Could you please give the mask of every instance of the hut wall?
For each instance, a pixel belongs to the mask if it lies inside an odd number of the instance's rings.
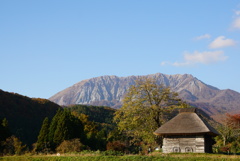
[[[205,151],[204,136],[168,136],[163,139],[163,145],[162,150],[163,148],[163,153],[170,153],[174,152],[174,153],[178,152],[183,153],[187,153],[191,152],[196,153],[204,153]]]
[[[196,151],[194,152],[199,153],[204,153],[205,151],[205,143],[204,136],[196,136]]]

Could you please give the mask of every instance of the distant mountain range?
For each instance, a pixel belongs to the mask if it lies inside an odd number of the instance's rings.
[[[179,97],[192,105],[200,108],[208,114],[217,120],[221,119],[220,118],[221,114],[230,113],[235,113],[240,112],[240,93],[229,89],[221,90],[215,87],[206,84],[191,75],[187,74],[181,75],[180,74],[174,75],[168,75],[159,73],[150,75],[142,76],[130,76],[126,77],[108,76],[104,76],[93,78],[79,82],[68,88],[61,91],[48,99],[60,105],[81,104],[95,105],[108,106],[115,108],[120,108],[122,102],[123,97],[130,85],[134,84],[136,79],[143,77],[152,77],[156,79],[158,83],[164,84],[165,86],[169,86],[174,91],[179,93]]]

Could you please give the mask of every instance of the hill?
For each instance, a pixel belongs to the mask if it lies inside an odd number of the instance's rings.
[[[208,85],[189,74],[179,75],[181,74],[173,75],[168,75],[159,73],[155,74],[142,76],[116,77],[118,76],[103,76],[81,81],[61,91],[48,99],[60,105],[81,104],[91,105],[108,106],[115,108],[120,108],[123,97],[129,87],[135,83],[135,80],[141,77],[152,77],[157,79],[158,83],[164,84],[166,86],[170,86],[172,90],[179,93],[179,97],[192,105],[200,108],[208,114],[215,118],[216,120],[220,120],[219,116],[224,113],[229,112],[235,113],[240,111],[240,93],[234,91],[229,89],[221,90],[215,87]]]
[[[0,90],[0,119],[6,118],[8,120],[10,129],[12,134],[18,137],[24,143],[30,145],[35,142],[37,141],[37,137],[41,127],[43,121],[45,117],[49,117],[50,120],[55,114],[58,109],[62,107],[54,103],[49,101],[49,100],[37,98],[31,98],[14,93],[11,93]]]

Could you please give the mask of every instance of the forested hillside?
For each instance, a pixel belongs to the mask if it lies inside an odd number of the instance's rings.
[[[11,93],[0,90],[0,120],[6,118],[9,124],[9,128],[10,128],[12,134],[19,138],[23,143],[30,145],[33,143],[37,141],[37,137],[43,121],[46,116],[50,119],[54,116],[59,108],[61,108],[60,106],[54,103],[49,101],[49,100],[37,98],[31,98],[14,93]]]
[[[103,106],[97,106],[79,105],[71,105],[69,106],[65,106],[73,112],[81,113],[87,115],[90,122],[91,121],[97,122],[99,123],[112,124],[113,122],[112,123],[114,115],[114,114],[116,110],[112,108]]]
[[[114,134],[115,128],[116,130],[116,125],[113,121],[114,114],[116,110],[112,108],[108,107],[100,106],[77,105],[69,105],[71,106],[67,106],[67,109],[71,111],[73,115],[74,115],[80,119],[84,125],[84,131],[86,136],[85,143],[90,149],[95,150],[106,150],[107,143],[116,139],[118,134]],[[113,137],[112,134],[114,135]]]

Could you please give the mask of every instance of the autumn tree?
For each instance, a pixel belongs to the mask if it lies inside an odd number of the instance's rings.
[[[240,114],[232,114],[232,115],[227,113],[226,116],[227,116],[226,121],[227,126],[228,126],[234,129],[240,129]]]
[[[26,148],[26,145],[23,145],[23,144],[17,137],[13,136],[9,137],[6,139],[7,140],[3,142],[3,148],[4,146],[3,153],[5,155],[15,155],[13,154],[19,155],[24,153],[24,149]]]
[[[169,119],[169,115],[173,109],[183,107],[177,93],[171,91],[170,87],[166,87],[162,84],[158,84],[156,80],[152,78],[143,78],[136,80],[135,85],[132,85],[128,90],[123,100],[123,106],[115,114],[114,120],[115,120],[118,126],[119,130],[128,135],[131,139],[131,141],[142,141],[146,144],[153,144],[156,140],[156,136],[152,133],[159,127],[167,120]]]
[[[240,114],[228,114],[227,112],[226,116],[225,120],[224,118],[222,124],[219,125],[217,129],[220,134],[220,135],[215,138],[216,142],[215,147],[218,147],[220,151],[225,152],[230,151],[234,153],[239,152],[240,152]]]
[[[230,148],[231,152],[235,153],[240,152],[240,142],[239,144],[240,140],[240,114],[226,114],[227,116],[226,120],[227,126],[231,128],[232,136],[232,142],[230,144]]]
[[[84,132],[86,137],[85,140],[82,140],[82,144],[83,143],[88,146],[93,150],[95,150],[102,149],[95,145],[100,141],[95,138],[99,135],[97,135],[99,131],[99,127],[95,122],[91,121],[89,121],[89,116],[82,113],[79,113],[75,111],[73,111],[72,114],[76,117],[83,123],[84,127]]]

